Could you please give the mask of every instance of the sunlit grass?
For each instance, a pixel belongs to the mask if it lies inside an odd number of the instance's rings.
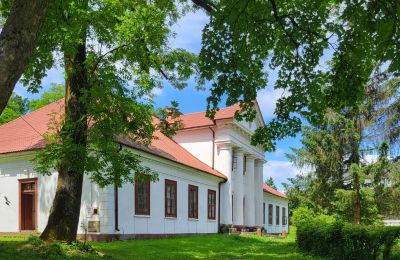
[[[104,253],[106,258],[119,259],[316,259],[298,252],[295,245],[295,231],[293,228],[287,238],[277,238],[252,236],[222,235],[217,234],[213,235],[186,236],[182,237],[147,240],[116,241],[110,242],[90,242],[90,245],[98,251]],[[9,236],[7,237],[0,237],[0,259],[43,259],[43,257],[48,257],[48,259],[90,259],[99,258],[96,254],[82,251],[73,246],[62,243],[34,245],[41,242],[35,239],[28,241],[28,237],[18,236]]]

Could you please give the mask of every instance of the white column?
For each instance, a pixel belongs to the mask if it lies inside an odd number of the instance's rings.
[[[244,189],[243,166],[243,151],[239,149],[237,149],[236,151],[235,149],[236,159],[236,166],[234,170],[233,177],[233,189],[232,187],[233,193],[233,224],[236,225],[244,225],[243,220],[243,203]]]
[[[261,227],[263,224],[263,168],[264,160],[258,159],[255,162],[255,172],[254,183],[255,203],[255,225]]]
[[[219,156],[215,162],[215,168],[227,177],[229,179],[225,183],[221,184],[220,197],[220,224],[232,224],[232,164],[232,146],[228,143],[224,143],[222,144],[218,144],[217,156]]]
[[[246,155],[246,163],[245,184],[245,225],[248,226],[255,226],[255,208],[254,193],[255,195],[254,186],[254,159],[255,158],[250,155]]]

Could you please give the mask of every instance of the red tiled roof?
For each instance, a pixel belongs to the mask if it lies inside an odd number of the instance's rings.
[[[280,197],[287,199],[287,195],[276,190],[272,188],[268,185],[264,183],[263,186],[263,191],[274,195]]]
[[[195,112],[197,113],[185,114],[180,116],[181,121],[182,120],[184,127],[184,129],[210,126],[214,125],[213,121],[207,117],[206,116],[206,112]],[[223,108],[217,111],[215,115],[215,120],[228,119],[233,118],[236,112],[240,110],[240,108],[239,103],[238,103],[234,105],[226,108]]]
[[[63,105],[65,100],[60,100],[41,108],[26,115],[1,126],[0,127],[0,154],[34,150],[44,147],[44,139],[42,135],[46,133],[48,129],[48,124],[54,113],[62,116],[64,112]],[[125,138],[118,138],[118,142],[130,147],[142,150],[190,167],[221,178],[226,179],[226,176],[199,160],[177,143],[157,130],[154,134],[154,139],[149,147],[145,147]]]

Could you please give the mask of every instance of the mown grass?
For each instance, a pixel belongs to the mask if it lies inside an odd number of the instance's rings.
[[[0,259],[18,259],[30,260],[43,259],[94,259],[98,258],[97,254],[88,246],[80,242],[69,244],[57,242],[50,243],[46,243],[42,241],[36,236],[0,236]]]
[[[286,239],[279,239],[267,237],[218,235],[190,236],[172,238],[148,240],[115,241],[111,242],[90,242],[90,245],[96,250],[105,254],[105,258],[118,259],[316,259],[300,253],[296,250],[295,243],[295,234],[292,229],[292,233]],[[82,243],[75,245],[69,245],[62,243],[43,243],[36,238],[18,237],[0,237],[0,259],[96,259],[101,258],[94,252],[86,249],[82,250]]]
[[[293,231],[286,239],[279,239],[267,237],[218,235],[192,236],[162,239],[148,240],[124,241],[115,241],[110,243],[102,242],[92,242],[93,247],[114,259],[316,259],[310,256],[307,256],[297,252],[295,245],[295,234]]]

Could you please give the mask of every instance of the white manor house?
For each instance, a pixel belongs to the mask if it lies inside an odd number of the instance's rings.
[[[205,112],[186,114],[181,116],[184,127],[171,139],[159,132],[154,133],[156,137],[147,149],[129,142],[123,143],[126,149],[130,149],[140,156],[143,164],[159,174],[158,182],[138,184],[127,183],[116,190],[113,185],[101,188],[93,182],[85,175],[82,198],[78,236],[87,232],[89,239],[109,239],[117,235],[124,239],[187,234],[217,233],[222,225],[240,229],[262,227],[268,233],[288,232],[288,201],[286,196],[263,183],[264,152],[261,147],[250,145],[250,138],[256,128],[264,124],[263,117],[256,103],[257,116],[254,122],[240,122],[234,119],[234,113],[240,109],[238,105],[221,109],[217,113],[214,121],[205,117]],[[50,176],[45,176],[35,173],[31,160],[37,150],[44,146],[43,134],[47,132],[51,114],[63,112],[63,99],[51,104],[8,123],[0,127],[0,232],[43,231],[46,225],[50,208],[56,191],[57,175],[56,171]]]

